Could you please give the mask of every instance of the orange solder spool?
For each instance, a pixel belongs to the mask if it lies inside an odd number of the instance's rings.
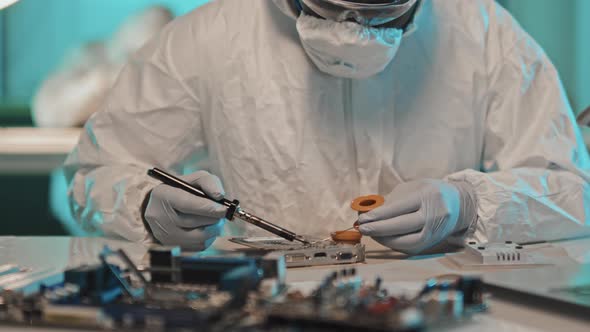
[[[358,230],[354,229],[348,229],[350,230],[338,231],[331,233],[331,236],[332,240],[339,243],[354,244],[360,243],[361,239],[362,239],[362,235]]]
[[[352,201],[351,208],[359,213],[359,215],[373,210],[383,205],[385,200],[383,196],[377,195],[371,195],[359,197]],[[338,231],[331,233],[331,236],[334,241],[340,243],[356,244],[360,242],[362,238],[362,234],[358,230],[358,223],[355,223],[352,229],[342,231]]]
[[[383,205],[385,201],[384,197],[379,195],[371,195],[359,197],[352,201],[351,208],[356,211],[360,214],[368,212],[373,210]]]

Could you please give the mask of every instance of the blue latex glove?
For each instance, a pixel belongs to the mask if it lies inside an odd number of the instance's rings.
[[[145,209],[144,217],[151,229],[152,235],[161,243],[165,245],[177,245],[190,250],[203,250],[211,244],[220,233],[226,211],[226,207],[206,199],[201,198],[166,184],[160,184],[151,191],[148,203]],[[218,200],[223,198],[224,192],[219,178],[205,171],[199,171],[180,178],[191,184],[200,186],[205,193]]]
[[[472,187],[468,183],[460,182],[453,183],[439,180],[422,180],[400,184],[386,197],[384,205],[359,217],[360,231],[363,235],[371,236],[378,242],[394,250],[410,254],[417,254],[438,244],[449,237],[460,236],[476,221],[476,202]]]

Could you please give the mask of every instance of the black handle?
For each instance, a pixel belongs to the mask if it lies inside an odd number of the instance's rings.
[[[216,200],[205,193],[200,187],[196,185],[192,185],[183,180],[168,173],[162,170],[157,168],[152,169],[148,170],[148,175],[158,180],[167,185],[183,190],[187,192],[195,195],[212,201],[225,206],[228,208],[225,218],[229,220],[234,220],[234,215],[238,208],[240,203],[237,199],[232,201],[227,199]]]

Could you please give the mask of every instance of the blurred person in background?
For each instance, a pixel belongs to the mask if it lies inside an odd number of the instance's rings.
[[[52,127],[56,128],[79,127],[83,126],[90,116],[99,110],[120,72],[131,56],[135,52],[146,42],[156,34],[173,19],[173,14],[168,8],[161,6],[151,6],[125,20],[112,36],[105,40],[89,42],[83,45],[67,54],[62,64],[44,81],[35,95],[32,102],[32,116],[35,125],[39,127]],[[67,232],[73,235],[92,235],[95,233],[83,231],[74,220],[66,201],[67,193],[67,185],[62,169],[58,169],[51,173],[49,196],[51,210]]]
[[[100,108],[108,92],[114,83],[119,73],[132,54],[173,19],[173,13],[167,8],[160,6],[152,6],[126,20],[117,30],[113,36],[107,40],[90,42],[67,54],[59,68],[44,81],[35,95],[32,102],[32,113],[35,125],[39,127],[68,127],[83,126],[87,119]]]

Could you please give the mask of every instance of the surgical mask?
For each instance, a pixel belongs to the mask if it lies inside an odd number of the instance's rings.
[[[394,28],[374,28],[358,24],[354,22],[339,22],[318,18],[302,13],[297,21],[297,28],[303,47],[308,55],[320,71],[337,77],[357,79],[365,79],[382,72],[395,57],[402,41],[404,31]]]

